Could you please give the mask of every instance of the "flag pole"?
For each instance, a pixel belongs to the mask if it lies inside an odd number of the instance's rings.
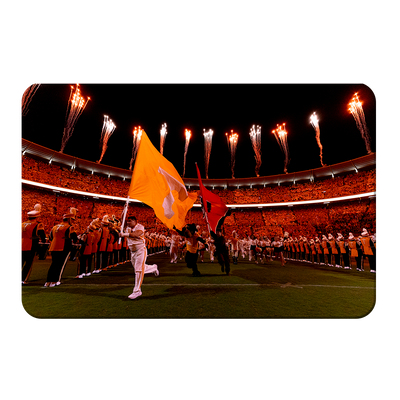
[[[198,167],[197,162],[195,162],[196,166],[197,173],[198,177],[200,192],[201,201],[201,205],[203,213],[203,216],[206,222],[209,236],[211,236],[210,231],[211,231],[206,210],[204,206],[204,197],[202,193],[202,187],[200,173]]]
[[[123,212],[121,226],[121,232],[123,232],[125,222],[129,204],[129,196],[127,196],[127,197]],[[120,236],[118,243],[119,245],[121,242],[121,238]]]

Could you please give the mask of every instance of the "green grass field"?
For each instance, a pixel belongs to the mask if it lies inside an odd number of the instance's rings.
[[[284,267],[274,260],[264,264],[256,264],[240,258],[238,265],[231,264],[231,276],[222,273],[218,264],[209,262],[197,263],[202,277],[193,277],[183,260],[171,265],[168,256],[163,254],[149,256],[148,264],[158,263],[160,273],[158,277],[146,274],[142,286],[142,296],[132,301],[127,296],[132,293],[134,282],[133,268],[129,262],[106,271],[80,279],[76,279],[77,262],[68,261],[61,285],[51,288],[43,288],[51,258],[40,261],[36,257],[28,285],[22,286],[22,304],[26,312],[35,318],[357,318],[364,317],[372,311],[375,303],[375,273],[370,273],[368,267],[362,272],[340,269],[326,266],[288,261]]]

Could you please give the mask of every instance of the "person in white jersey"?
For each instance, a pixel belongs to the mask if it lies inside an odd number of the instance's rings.
[[[135,272],[135,285],[132,294],[127,297],[133,300],[142,294],[141,287],[145,273],[152,273],[156,276],[160,275],[156,264],[150,265],[145,264],[147,253],[144,236],[145,230],[144,226],[138,223],[135,216],[130,216],[127,220],[127,227],[124,232],[119,233],[121,237],[127,237],[128,246],[131,252],[131,262]]]

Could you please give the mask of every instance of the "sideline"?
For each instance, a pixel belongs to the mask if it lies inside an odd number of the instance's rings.
[[[259,284],[255,283],[224,283],[220,284],[206,283],[185,283],[179,284],[157,283],[143,283],[142,286],[154,286],[185,287],[194,287],[192,286],[203,287],[201,286],[207,287],[211,286],[215,287],[238,286],[246,287],[247,286],[268,286],[285,288],[289,287],[294,288],[313,287],[330,288],[357,289],[366,289],[375,290],[375,287],[355,286],[326,285],[321,285],[303,284],[294,285],[289,282],[284,284],[280,283],[272,282],[274,283]],[[81,284],[77,283],[68,284],[70,283],[65,283],[61,286],[65,287],[69,286],[78,287],[87,287],[94,286],[92,287],[103,286],[112,286],[131,287],[133,284],[114,283],[108,284],[104,283],[100,284],[94,283]]]

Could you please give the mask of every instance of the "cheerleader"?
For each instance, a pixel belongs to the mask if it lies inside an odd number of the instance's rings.
[[[275,257],[280,259],[281,263],[281,266],[284,266],[286,263],[283,256],[283,239],[278,236],[275,236],[274,240],[272,243],[274,250]]]
[[[261,263],[264,264],[266,259],[266,251],[267,246],[266,237],[261,237],[261,239],[259,243],[259,245],[261,249]]]
[[[252,234],[248,241],[249,245],[250,245],[249,254],[249,261],[252,261],[252,257],[254,256],[254,258],[257,264],[257,254],[256,252],[257,240],[254,234]]]
[[[213,263],[215,258],[215,253],[216,247],[214,243],[214,240],[210,237],[209,236],[207,240],[209,255],[210,253],[210,262]]]
[[[178,251],[179,247],[180,237],[176,231],[172,230],[171,229],[170,246],[170,263],[177,263],[178,257]]]
[[[238,259],[239,247],[239,241],[238,236],[235,230],[233,231],[232,232],[232,238],[230,239],[231,247],[232,252],[233,264],[237,264]]]

